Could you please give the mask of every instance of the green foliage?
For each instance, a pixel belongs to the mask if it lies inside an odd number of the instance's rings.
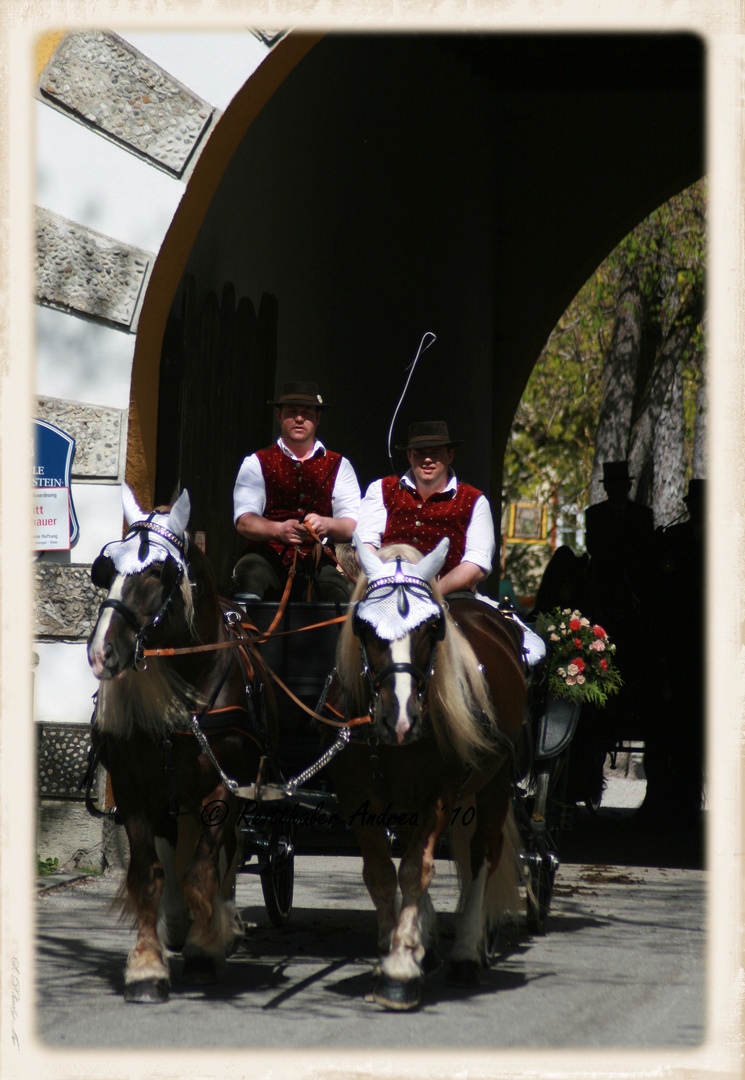
[[[37,853],[37,874],[40,876],[47,876],[51,874],[56,873],[59,867],[59,861],[57,857],[52,857],[42,860]]]
[[[504,459],[503,503],[525,502],[549,505],[549,528],[561,517],[565,531],[580,527],[589,496],[597,428],[602,396],[604,366],[612,339],[622,284],[631,282],[642,302],[647,340],[654,343],[641,377],[652,381],[662,346],[674,327],[686,326],[690,332],[682,364],[686,460],[691,463],[697,392],[703,365],[704,332],[702,327],[706,241],[706,185],[703,179],[659,207],[623,240],[583,286],[553,330],[534,369],[514,417]],[[550,552],[547,547],[508,546],[506,570],[519,594],[534,592]],[[644,385],[638,388],[637,398],[644,400]]]

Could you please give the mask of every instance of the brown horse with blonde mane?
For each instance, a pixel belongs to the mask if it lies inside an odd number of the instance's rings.
[[[276,742],[276,715],[271,690],[255,656],[247,669],[232,646],[240,614],[221,603],[207,559],[186,533],[191,508],[187,491],[163,513],[142,511],[126,485],[122,493],[128,529],[125,539],[107,544],[92,566],[91,580],[108,591],[88,643],[88,659],[99,684],[91,738],[110,774],[117,818],[126,828],[130,851],[123,905],[132,913],[138,935],[126,965],[124,997],[127,1001],[156,1002],[168,999],[170,979],[166,946],[183,951],[183,981],[194,983],[215,982],[229,947],[242,932],[231,903],[239,799],[235,789],[256,779],[260,756],[272,750]],[[219,649],[203,649],[204,642]]]
[[[435,580],[447,554],[447,539],[423,559],[414,548],[397,544],[373,553],[354,538],[363,573],[357,585],[339,641],[336,673],[327,701],[349,718],[369,711],[372,724],[355,728],[357,735],[329,767],[342,809],[354,830],[363,854],[363,878],[377,911],[380,960],[373,977],[373,1000],[389,1009],[409,1009],[419,1004],[422,978],[437,956],[434,911],[427,891],[433,876],[437,843],[445,833],[460,876],[461,894],[454,947],[448,965],[448,979],[463,986],[478,984],[486,934],[505,912],[517,912],[520,903],[516,829],[510,802],[515,746],[523,724],[525,682],[519,644],[505,618],[476,599],[453,600],[446,607]],[[402,852],[398,873],[390,854],[389,828],[400,837]]]

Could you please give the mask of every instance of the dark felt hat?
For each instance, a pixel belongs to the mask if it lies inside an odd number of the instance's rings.
[[[317,383],[308,381],[288,381],[283,384],[281,393],[278,400],[266,402],[270,405],[281,408],[286,405],[292,405],[310,407],[320,409],[325,409],[331,407],[323,402]]]
[[[440,446],[454,447],[462,444],[464,440],[457,440],[450,438],[447,423],[443,421],[427,421],[414,423],[409,426],[407,443],[403,445],[396,445],[397,450],[417,450]]]
[[[683,500],[687,503],[690,501],[697,502],[703,502],[705,491],[705,480],[701,478],[693,478],[689,481],[687,493]]]
[[[630,481],[635,478],[630,476],[628,470],[628,463],[625,459],[621,461],[609,461],[603,463],[603,484],[616,481]]]

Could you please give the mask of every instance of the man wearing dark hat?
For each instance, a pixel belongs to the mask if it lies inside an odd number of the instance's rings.
[[[633,478],[629,474],[627,461],[606,461],[603,465],[603,486],[607,495],[607,500],[589,506],[585,513],[586,535],[586,548],[591,560],[590,573],[603,618],[610,622],[614,615],[629,616],[648,598],[654,534],[654,521],[652,509],[629,499]]]
[[[350,595],[346,579],[330,559],[316,560],[318,553],[307,527],[329,544],[349,542],[359,517],[360,487],[350,461],[327,448],[315,437],[322,410],[328,408],[314,382],[285,382],[278,400],[267,403],[274,406],[281,433],[276,443],[243,459],[234,487],[234,525],[250,544],[233,571],[233,596],[245,599],[279,599],[297,550],[296,579],[299,588],[312,579],[314,599],[347,601]]]
[[[406,444],[396,448],[406,451],[410,467],[402,477],[389,476],[373,482],[368,489],[361,504],[357,533],[364,542],[374,549],[393,543],[410,543],[424,554],[432,551],[443,536],[450,537],[450,546],[439,584],[444,594],[464,589],[471,590],[491,571],[495,548],[494,525],[488,500],[478,489],[458,481],[451,467],[455,448],[464,441],[451,439],[446,422],[428,421],[411,424]]]
[[[647,791],[640,817],[649,821],[659,820],[669,826],[689,826],[698,822],[703,793],[705,649],[704,577],[705,565],[704,524],[705,480],[693,477],[689,482],[687,494],[684,498],[688,513],[686,519],[656,530],[658,577],[656,607],[658,624],[666,629],[659,639],[659,681],[661,688],[658,743],[649,746],[644,761],[648,779]]]

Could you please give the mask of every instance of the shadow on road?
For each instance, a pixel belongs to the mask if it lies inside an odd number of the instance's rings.
[[[593,813],[578,806],[571,829],[562,831],[559,842],[559,852],[562,863],[598,863],[617,866],[643,866],[688,869],[705,869],[704,825],[678,829],[658,829],[637,822],[634,809],[606,808],[602,806]]]

